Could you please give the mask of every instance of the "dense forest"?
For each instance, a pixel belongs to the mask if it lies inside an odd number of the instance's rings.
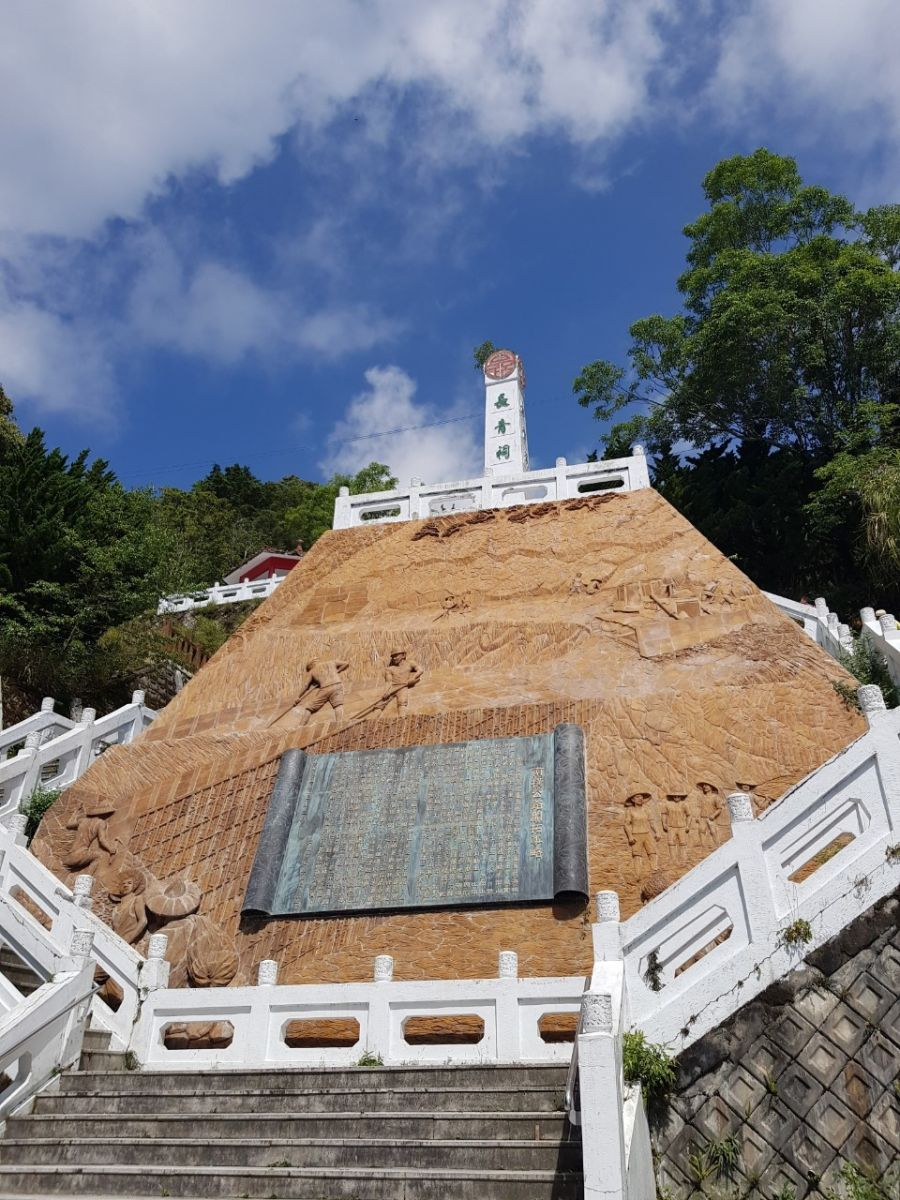
[[[900,610],[900,204],[858,211],[843,197],[802,181],[794,161],[762,149],[720,162],[703,180],[708,207],[687,229],[687,266],[677,283],[684,304],[674,317],[654,314],[632,324],[629,367],[598,360],[585,366],[574,382],[576,400],[609,426],[600,453],[617,458],[640,440],[651,456],[654,485],[762,588],[797,598],[823,595],[848,620],[864,604]],[[170,653],[152,616],[160,595],[208,586],[261,548],[309,547],[329,527],[338,486],[360,493],[396,486],[386,466],[374,462],[357,475],[315,484],[292,476],[266,483],[244,466],[215,467],[189,489],[125,489],[105,462],[49,449],[39,428],[25,434],[15,423],[11,402],[0,388],[0,681],[30,703],[45,693],[65,702],[77,695],[99,706],[122,699],[120,682],[153,658]],[[234,621],[203,616],[191,636],[213,650]],[[487,341],[474,351],[477,365],[495,348]]]
[[[684,304],[674,316],[653,314],[632,324],[628,368],[601,359],[586,366],[573,384],[577,400],[605,422],[638,412],[611,428],[604,441],[603,455],[615,458],[640,441],[652,457],[654,485],[762,588],[796,598],[822,595],[848,620],[865,604],[900,613],[900,204],[857,211],[846,198],[802,181],[794,160],[760,150],[720,162],[702,181],[709,208],[683,230],[688,240],[687,267],[676,283]]]
[[[125,489],[103,460],[90,461],[87,450],[70,460],[57,449],[48,449],[41,429],[24,434],[15,423],[11,401],[0,388],[0,676],[6,691],[7,722],[12,717],[11,698],[19,693],[27,706],[46,693],[65,704],[76,696],[100,707],[121,701],[123,690],[116,682],[170,651],[152,618],[161,595],[209,586],[263,547],[291,550],[299,543],[308,548],[331,525],[335,495],[342,484],[355,493],[395,486],[386,466],[373,463],[353,477],[336,476],[326,483],[312,483],[290,475],[272,483],[259,480],[244,466],[215,467],[189,489]],[[215,635],[206,616],[193,636],[216,649]]]

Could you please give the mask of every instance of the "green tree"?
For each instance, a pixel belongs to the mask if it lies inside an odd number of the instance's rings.
[[[687,268],[677,282],[684,306],[675,316],[651,315],[631,325],[630,371],[602,360],[586,366],[573,384],[577,399],[604,422],[626,415],[607,435],[615,446],[638,439],[654,457],[656,485],[764,587],[791,592],[822,591],[843,604],[871,603],[875,586],[897,586],[896,562],[883,559],[897,545],[900,505],[892,454],[900,445],[896,417],[900,385],[900,206],[892,205],[857,213],[846,198],[803,183],[794,160],[763,150],[721,161],[703,180],[708,209],[684,231],[689,241]],[[854,559],[862,569],[858,587],[847,567]]]
[[[486,361],[498,348],[494,343],[488,340],[473,349],[474,368],[479,371],[482,370]]]
[[[22,436],[13,414],[13,403],[0,384],[0,458],[2,458],[5,450],[22,441]]]
[[[337,474],[324,485],[308,485],[310,490],[298,497],[298,502],[284,514],[286,525],[292,539],[299,541],[307,548],[332,526],[334,506],[340,487],[347,486],[351,495],[390,490],[396,487],[398,482],[386,465],[373,462],[353,476]]]

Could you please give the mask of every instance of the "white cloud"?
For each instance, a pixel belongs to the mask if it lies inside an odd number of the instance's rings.
[[[897,49],[900,44],[900,8],[895,0],[800,0],[759,0],[731,24],[721,44],[717,71],[709,90],[710,101],[723,115],[743,124],[761,111],[775,111],[779,119],[794,118],[798,137],[832,146],[836,141],[851,152],[848,183],[858,181],[859,155],[878,143],[883,145],[895,171],[900,164],[896,150],[900,126],[900,73],[897,69]]]
[[[298,122],[320,128],[340,106],[378,85],[401,90],[419,87],[470,120],[479,138],[492,144],[536,131],[557,131],[578,142],[618,134],[646,106],[650,76],[665,50],[657,19],[677,10],[679,0],[459,0],[447,5],[420,4],[419,0],[335,0],[319,5],[267,0],[262,20],[259,5],[243,0],[223,6],[220,0],[70,0],[62,7],[3,0],[0,72],[4,82],[4,119],[0,127],[0,227],[21,232],[89,236],[106,218],[139,216],[146,199],[192,169],[203,169],[227,186],[272,156],[278,138]],[[371,136],[385,137],[376,121]]]
[[[0,383],[16,401],[31,402],[37,410],[46,413],[67,411],[91,420],[108,413],[114,394],[114,384],[106,346],[89,323],[70,320],[42,309],[33,303],[13,300],[0,294]]]
[[[336,472],[353,474],[372,461],[385,462],[404,487],[414,477],[431,483],[480,475],[482,445],[477,417],[448,424],[423,426],[459,415],[459,406],[440,410],[435,404],[415,403],[416,382],[397,366],[371,367],[364,375],[369,388],[353,398],[344,416],[336,423],[328,437],[325,456],[319,465],[328,476]]]

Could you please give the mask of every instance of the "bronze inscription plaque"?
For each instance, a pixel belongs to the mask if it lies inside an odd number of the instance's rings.
[[[572,874],[572,862],[584,857],[584,786],[582,732],[575,726],[560,726],[556,731],[536,736],[473,741],[456,744],[309,755],[293,750],[283,755],[242,911],[275,915],[353,912],[422,907],[550,900],[561,891],[587,891],[586,872]],[[581,764],[580,785],[568,783],[560,793],[558,775],[567,783],[572,755]],[[573,838],[580,846],[566,848],[560,843]]]

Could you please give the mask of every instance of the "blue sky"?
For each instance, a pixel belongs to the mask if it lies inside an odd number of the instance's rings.
[[[571,380],[594,357],[624,359],[630,322],[653,311],[673,312],[685,245],[680,229],[702,209],[701,177],[722,157],[763,145],[798,158],[804,177],[844,192],[861,206],[900,199],[899,4],[888,0],[450,0],[75,0],[37,5],[31,0],[0,0],[0,377],[24,425],[39,424],[68,452],[86,445],[109,459],[125,483],[188,486],[214,462],[245,462],[261,476],[323,478],[378,458],[400,475],[434,481],[481,473],[480,386],[470,352],[484,338],[517,350],[525,359],[531,464],[583,459],[601,430],[572,399]]]

